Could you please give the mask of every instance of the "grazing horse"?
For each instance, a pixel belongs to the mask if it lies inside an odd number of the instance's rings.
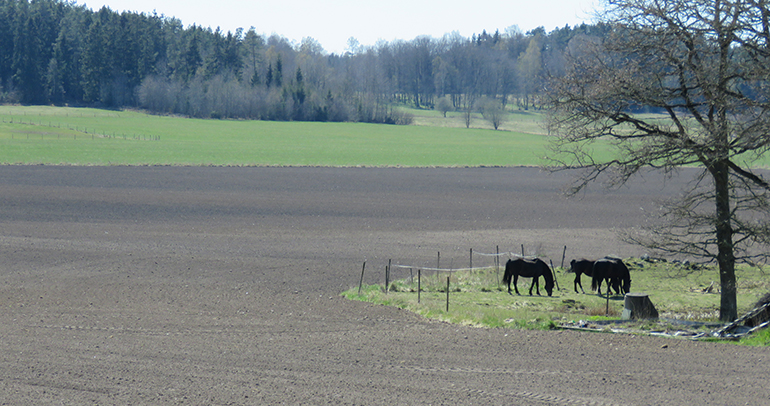
[[[570,263],[570,268],[569,272],[575,272],[574,289],[577,294],[578,292],[578,285],[583,293],[585,293],[581,282],[581,275],[584,274],[592,278],[593,272],[594,261],[586,259],[573,259]]]
[[[578,285],[583,294],[585,292],[582,286],[581,275],[585,274],[586,276],[591,277],[593,276],[593,268],[596,261],[583,258],[575,260],[576,259],[571,260],[569,272],[575,272],[574,289],[577,294],[578,292]],[[616,284],[612,284],[608,277],[607,281],[607,285],[612,287],[616,294],[620,294],[620,287]]]
[[[532,284],[530,287],[529,294],[531,297],[533,287],[536,287],[537,294],[540,295],[539,288],[539,277],[542,276],[545,281],[545,289],[550,297],[552,294],[554,283],[554,278],[551,270],[549,266],[539,258],[518,258],[516,259],[508,260],[505,267],[505,271],[503,279],[503,283],[508,285],[508,293],[511,294],[511,282],[513,281],[515,292],[519,295],[517,285],[518,277],[529,277],[533,279]]]
[[[604,280],[607,280],[608,292],[610,289],[610,280],[616,293],[629,293],[631,282],[629,268],[618,258],[611,258],[605,257],[595,262],[593,267],[592,290],[596,290],[599,295],[601,295],[601,285]]]

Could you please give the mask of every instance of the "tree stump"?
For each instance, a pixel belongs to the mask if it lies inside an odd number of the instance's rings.
[[[627,293],[624,298],[624,309],[621,318],[625,320],[634,319],[645,319],[658,318],[658,312],[646,293]]]

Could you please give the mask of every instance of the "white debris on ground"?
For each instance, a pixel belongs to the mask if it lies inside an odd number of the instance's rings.
[[[575,330],[635,334],[642,334],[656,336],[697,339],[708,338],[738,339],[770,326],[770,301],[756,307],[730,324],[696,322],[674,319],[621,320],[606,320],[594,321],[580,320],[576,322],[562,322],[559,328]]]

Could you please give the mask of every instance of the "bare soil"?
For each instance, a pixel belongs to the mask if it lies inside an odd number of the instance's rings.
[[[366,283],[381,282],[387,260],[432,267],[440,251],[442,264],[464,265],[470,248],[480,252],[524,250],[560,261],[564,245],[568,256],[641,255],[639,248],[622,244],[611,229],[641,225],[658,209],[654,199],[675,194],[692,172],[666,182],[652,174],[618,191],[593,190],[570,200],[559,194],[570,174],[548,174],[529,168],[386,169],[0,166],[0,404],[22,405],[265,404],[434,404],[537,405],[760,404],[768,402],[767,349],[641,336],[564,331],[526,331],[472,328],[427,320],[398,309],[345,300],[337,294],[358,284],[363,261],[367,261]]]

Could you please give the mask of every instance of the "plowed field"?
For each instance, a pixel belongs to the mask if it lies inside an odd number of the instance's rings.
[[[531,405],[764,404],[770,399],[766,349],[650,337],[562,331],[485,330],[426,320],[405,311],[342,299],[338,293],[358,284],[363,261],[367,261],[366,283],[380,282],[387,259],[433,267],[440,251],[442,264],[464,266],[470,248],[482,252],[521,249],[560,261],[564,245],[568,256],[641,255],[639,248],[622,244],[610,230],[642,224],[658,208],[655,199],[677,193],[690,172],[668,182],[651,174],[613,193],[597,189],[568,200],[560,194],[570,174],[548,174],[529,168],[396,169],[0,166],[0,403],[17,405],[268,404],[436,404]]]

